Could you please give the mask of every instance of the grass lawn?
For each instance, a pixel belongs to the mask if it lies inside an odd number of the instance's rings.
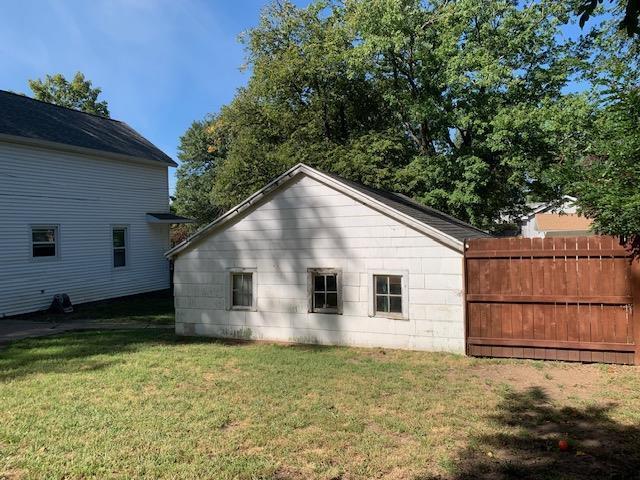
[[[86,320],[103,321],[111,323],[126,323],[135,322],[159,324],[170,324],[174,322],[173,294],[168,290],[160,291],[82,304],[74,305],[74,312],[69,314],[57,314],[46,312],[39,312],[17,316],[12,318],[46,322],[64,322],[78,320]]]
[[[471,359],[454,355],[399,351],[262,344],[235,344],[197,339],[181,339],[168,332],[148,330],[131,332],[86,332],[18,342],[0,352],[0,479],[172,478],[197,479],[340,479],[585,478],[637,478],[640,467],[640,370],[632,367]],[[570,440],[570,452],[559,452],[556,442],[565,435]]]

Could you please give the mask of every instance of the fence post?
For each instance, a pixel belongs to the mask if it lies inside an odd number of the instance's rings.
[[[633,337],[635,346],[634,365],[640,365],[640,258],[632,258],[631,261],[630,273],[632,300],[632,321]]]

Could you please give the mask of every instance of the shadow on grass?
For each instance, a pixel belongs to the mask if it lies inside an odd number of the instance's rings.
[[[490,479],[640,479],[640,427],[621,424],[611,419],[610,415],[616,404],[583,407],[554,407],[545,392],[541,387],[533,387],[523,392],[506,394],[499,406],[499,412],[488,419],[506,430],[512,431],[494,435],[482,435],[470,439],[469,444],[474,445],[459,452],[454,460],[456,473],[449,477],[457,480]],[[568,439],[569,451],[560,451],[558,443],[560,439]],[[440,478],[441,477],[417,477],[421,480]]]
[[[160,324],[172,324],[174,320],[174,306],[172,293],[168,290],[158,291],[75,305],[73,314],[57,314],[46,311],[15,316],[10,318],[17,320],[23,320],[58,323],[71,322],[79,320],[86,320],[105,321],[111,323],[121,323],[134,322]]]
[[[180,337],[169,331],[158,329],[146,329],[144,330],[117,330],[64,333],[57,335],[18,341],[0,350],[0,382],[14,380],[30,375],[44,373],[73,373],[81,371],[99,370],[126,361],[122,354],[133,353],[154,345],[173,345],[203,343],[226,343],[214,339],[194,337]]]

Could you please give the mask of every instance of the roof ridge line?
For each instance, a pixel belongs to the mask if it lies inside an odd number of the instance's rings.
[[[98,114],[87,112],[73,108],[60,105],[49,102],[31,97],[27,95],[1,89],[0,88],[0,93],[3,93],[19,97],[20,98],[30,100],[30,101],[42,103],[51,106],[67,110],[94,117],[123,124],[128,126],[124,121],[107,116],[103,116]]]

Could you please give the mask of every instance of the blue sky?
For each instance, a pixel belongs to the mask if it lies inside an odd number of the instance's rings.
[[[257,24],[261,9],[269,0],[90,0],[22,0],[3,2],[0,18],[0,89],[30,94],[27,80],[58,72],[70,77],[77,71],[81,71],[103,90],[102,98],[108,101],[112,117],[126,122],[175,159],[179,138],[193,121],[203,117],[231,100],[236,89],[247,81],[248,74],[240,71],[244,58],[243,46],[237,41],[238,34]],[[175,170],[171,169],[171,189],[173,193]]]

